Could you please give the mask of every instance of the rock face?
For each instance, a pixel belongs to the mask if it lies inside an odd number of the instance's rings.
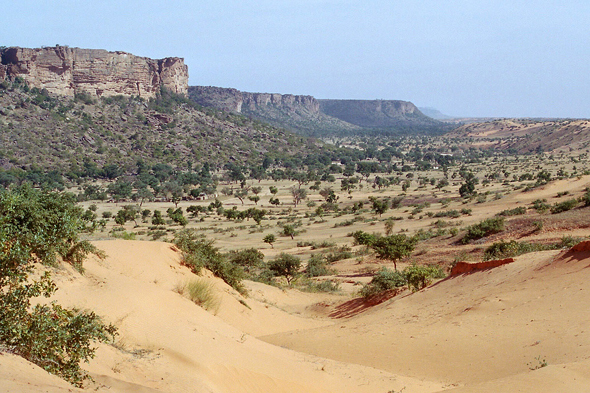
[[[317,99],[311,96],[244,92],[234,89],[206,86],[190,86],[189,97],[200,105],[243,114],[308,136],[341,135],[356,133],[381,131],[393,133],[416,133],[437,134],[447,130],[448,126],[443,123],[426,116],[411,102],[395,100],[337,100]]]
[[[123,52],[111,52],[104,50],[85,49],[56,46],[36,49],[13,47],[0,50],[0,81],[9,78],[19,77],[25,80],[30,87],[44,88],[53,93],[66,96],[72,96],[77,93],[86,92],[93,96],[135,95],[145,98],[154,97],[161,87],[165,88],[179,94],[188,94],[188,69],[182,58],[171,57],[157,60],[136,56]]]
[[[240,113],[251,111],[263,111],[267,110],[269,106],[286,110],[290,109],[292,110],[304,108],[311,114],[319,114],[319,103],[313,96],[308,96],[285,94],[257,93],[244,92],[231,88],[224,88],[208,86],[190,86],[190,97],[201,106],[213,107],[227,111]]]

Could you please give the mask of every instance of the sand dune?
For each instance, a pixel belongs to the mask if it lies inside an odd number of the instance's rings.
[[[180,254],[168,243],[120,241],[95,242],[110,256],[104,260],[90,258],[86,263],[86,273],[82,276],[67,266],[53,272],[59,287],[56,298],[62,304],[93,310],[118,327],[119,335],[114,345],[99,345],[96,357],[86,367],[97,383],[91,387],[100,392],[320,392],[441,392],[588,392],[590,385],[590,289],[590,252],[554,251],[530,254],[516,258],[515,262],[488,270],[451,277],[415,294],[405,293],[350,318],[330,319],[309,319],[296,315],[319,299],[316,294],[283,291],[257,283],[248,283],[252,296],[243,298],[218,279],[205,276],[200,278],[213,281],[220,303],[218,310],[206,311],[176,292],[179,285],[196,276],[179,264]],[[22,359],[10,354],[0,354],[0,392],[46,392],[55,393],[80,391]]]
[[[371,310],[333,326],[305,331],[284,333],[264,338],[266,341],[301,351],[357,364],[361,364],[417,378],[443,382],[448,386],[465,386],[457,392],[551,392],[564,392],[564,384],[546,384],[547,377],[567,383],[572,382],[572,391],[581,386],[590,387],[590,369],[578,366],[588,364],[590,356],[590,314],[588,310],[590,291],[587,284],[590,278],[590,254],[552,251],[521,256],[513,263],[485,271],[450,278],[420,292],[396,298]],[[540,365],[537,356],[548,361],[550,369],[529,370]]]
[[[398,376],[385,371],[333,361],[295,352],[265,343],[224,321],[221,317],[211,314],[174,291],[177,284],[191,278],[192,274],[179,264],[179,255],[169,244],[153,242],[107,241],[95,243],[110,256],[103,261],[91,257],[85,264],[86,272],[83,277],[68,267],[53,273],[59,288],[55,298],[64,305],[93,310],[118,327],[120,335],[115,346],[100,345],[96,358],[85,367],[98,383],[92,388],[107,392],[367,392],[384,391],[411,386],[419,392],[432,392],[440,389],[441,385]],[[236,305],[230,302],[231,290],[217,282],[222,302],[219,315],[233,312],[243,316],[233,318],[238,326],[255,333],[284,331],[289,323],[292,328],[313,328],[327,323],[292,316],[252,299],[246,300],[253,310],[249,310],[235,300],[243,310],[235,312]],[[76,391],[64,382],[13,356],[4,355],[0,357],[0,392]],[[249,324],[248,319],[260,321]]]

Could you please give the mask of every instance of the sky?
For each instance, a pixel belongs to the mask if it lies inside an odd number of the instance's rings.
[[[590,0],[357,0],[198,0],[188,1],[116,0],[0,0],[0,46],[38,47],[59,45],[123,51],[152,58],[183,57],[189,68],[189,85],[230,87],[245,91],[311,95],[317,98],[346,99],[386,99],[410,101],[420,107],[433,107],[448,115],[478,117],[563,117],[590,118]]]

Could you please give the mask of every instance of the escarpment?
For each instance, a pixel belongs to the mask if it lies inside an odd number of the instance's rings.
[[[110,52],[105,50],[73,48],[65,46],[56,47],[34,48],[9,47],[0,50],[0,80],[19,77],[26,81],[31,88],[45,89],[54,94],[69,96],[84,92],[94,96],[112,96],[116,95],[137,96],[144,98],[154,97],[163,87],[178,94],[188,94],[188,69],[182,58],[172,57],[157,60],[133,55],[125,52]]]

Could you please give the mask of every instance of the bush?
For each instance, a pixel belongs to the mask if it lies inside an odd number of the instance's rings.
[[[332,280],[327,280],[316,282],[310,280],[306,285],[304,289],[310,292],[337,292],[340,288],[340,283],[336,281]]]
[[[527,208],[522,206],[512,209],[508,209],[501,212],[496,215],[501,216],[505,216],[503,217],[510,216],[521,215],[526,214]]]
[[[370,283],[366,284],[361,290],[361,295],[366,298],[370,297],[383,292],[401,287],[407,283],[404,275],[400,272],[383,267],[375,274]]]
[[[213,283],[209,281],[201,279],[189,281],[185,286],[184,291],[189,299],[206,310],[210,310],[217,311],[220,305],[220,298],[215,293],[215,288]]]
[[[553,214],[557,214],[563,212],[568,211],[576,207],[578,203],[579,202],[575,199],[571,199],[560,203],[555,203],[551,208],[551,213]]]
[[[534,201],[533,200],[532,206],[533,204],[533,209],[534,209],[539,213],[544,213],[550,209],[550,205],[546,203],[546,199],[540,200],[542,199],[538,199]]]
[[[370,234],[366,232],[362,231],[357,231],[352,233],[352,237],[354,238],[356,244],[370,246],[375,242],[378,237],[378,236],[374,234]]]
[[[445,275],[442,269],[438,266],[425,266],[413,264],[402,271],[402,272],[409,289],[415,292],[424,288],[430,284],[434,278],[443,278]]]
[[[327,267],[328,263],[325,257],[321,254],[315,254],[310,257],[305,272],[308,277],[313,277],[324,276],[328,275],[333,274],[333,271]]]
[[[247,274],[251,272],[262,265],[264,260],[264,254],[253,247],[248,249],[244,249],[237,251],[230,251],[227,255],[229,262],[235,265],[242,267]]]
[[[225,256],[219,252],[217,248],[213,246],[214,242],[205,239],[197,235],[195,231],[186,229],[176,233],[174,240],[174,244],[176,244],[183,253],[183,258],[182,263],[189,268],[197,275],[203,267],[211,271],[214,275],[221,278],[229,285],[241,293],[245,293],[245,289],[242,284],[245,274],[244,270],[241,266],[233,264],[226,260]]]
[[[493,244],[484,251],[484,260],[503,259],[513,257],[531,252],[547,250],[556,248],[552,245],[528,243],[524,242],[518,242],[513,240],[509,242],[500,241]]]
[[[504,217],[497,217],[484,220],[467,228],[467,232],[462,241],[463,244],[466,244],[473,240],[481,239],[482,238],[503,231],[504,227]]]

